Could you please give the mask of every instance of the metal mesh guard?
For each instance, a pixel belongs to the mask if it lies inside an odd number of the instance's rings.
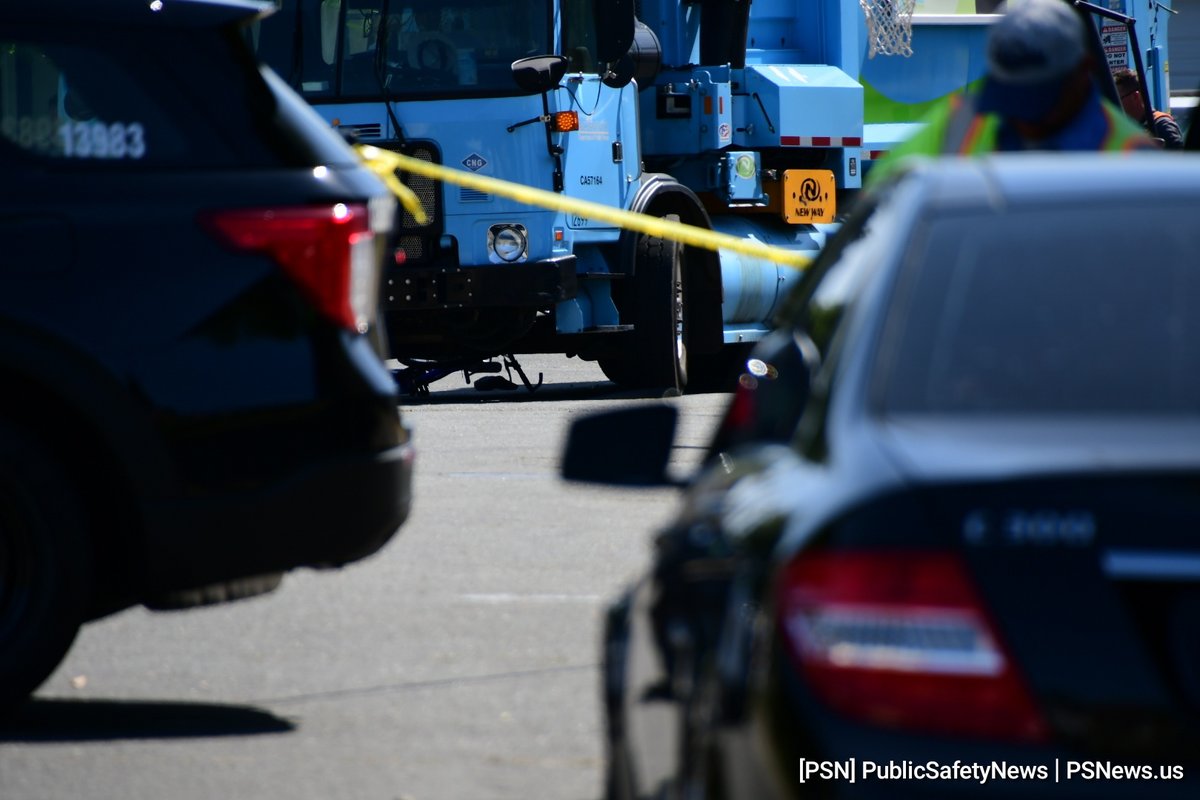
[[[858,0],[866,20],[869,49],[868,57],[873,58],[878,54],[912,56],[912,20],[916,0]]]
[[[402,214],[401,227],[403,232],[413,232],[431,227],[435,224],[434,214],[430,211],[437,208],[436,202],[437,182],[432,178],[410,173],[401,172],[401,178],[404,184],[416,194],[422,205],[427,210],[428,220],[425,225],[421,225],[411,214],[406,211]],[[431,149],[417,146],[406,153],[415,158],[433,163],[437,162]]]

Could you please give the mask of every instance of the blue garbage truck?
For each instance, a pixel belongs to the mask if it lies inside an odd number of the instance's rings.
[[[997,17],[989,0],[549,0],[286,0],[249,32],[261,57],[306,98],[318,114],[349,137],[423,161],[815,256],[861,185],[869,164],[910,133],[927,105],[982,78],[987,28]],[[402,213],[394,258],[380,293],[389,346],[411,390],[459,368],[469,372],[490,359],[525,353],[558,353],[594,361],[620,386],[686,390],[722,388],[745,349],[766,334],[776,305],[801,272],[770,257],[700,246],[410,172],[399,177],[420,199],[427,218]],[[1155,15],[1148,69],[1152,97],[1165,98],[1165,19],[1161,30]],[[1136,51],[1113,28],[1107,58],[1127,58]],[[881,21],[901,47],[877,53]],[[1132,0],[1100,0],[1115,12],[1136,14]]]

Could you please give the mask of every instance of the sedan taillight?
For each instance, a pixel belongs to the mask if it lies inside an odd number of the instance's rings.
[[[366,204],[338,204],[321,206],[241,209],[210,212],[203,216],[203,221],[224,243],[238,250],[262,252],[275,260],[321,313],[336,323],[353,331],[366,332],[375,314],[379,278],[371,219]]]
[[[821,700],[840,713],[868,723],[893,728],[1018,741],[1038,741],[1045,737],[1045,724],[989,620],[959,558],[947,553],[822,552],[802,555],[786,567],[779,591],[780,622],[783,636],[808,685]]]

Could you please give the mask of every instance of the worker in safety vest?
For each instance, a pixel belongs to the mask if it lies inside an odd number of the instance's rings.
[[[1137,73],[1129,69],[1120,69],[1113,72],[1114,83],[1120,98],[1122,107],[1131,118],[1145,126],[1146,114],[1146,106]],[[1182,150],[1184,145],[1184,137],[1178,124],[1169,113],[1157,110],[1151,110],[1151,126],[1149,132],[1151,136],[1161,141],[1163,148],[1170,150]]]
[[[894,170],[907,155],[978,154],[995,151],[1047,150],[1058,151],[1121,151],[1156,148],[1152,138],[1121,109],[1101,96],[1092,75],[1093,64],[1088,49],[1084,19],[1064,0],[1020,0],[991,28],[987,44],[988,71],[978,94],[955,93],[930,111],[919,131],[872,166],[867,176],[869,187]]]

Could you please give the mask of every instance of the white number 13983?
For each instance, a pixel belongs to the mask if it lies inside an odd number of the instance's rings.
[[[58,133],[65,157],[107,159],[142,159],[147,151],[142,123],[107,123],[92,121],[88,122],[73,122],[59,126]]]

